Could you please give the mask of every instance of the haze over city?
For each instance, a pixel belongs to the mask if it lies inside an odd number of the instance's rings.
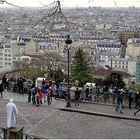
[[[104,7],[129,7],[131,6],[140,7],[140,1],[138,0],[75,0],[77,1],[71,0],[62,0],[61,2],[63,7],[87,7],[91,6]],[[41,3],[47,5],[55,1],[53,0],[17,0],[19,1],[15,0],[8,0],[8,2],[19,5],[19,6],[34,7],[38,7],[42,6]],[[9,6],[6,4],[2,4],[4,5],[0,5],[0,6],[5,7]]]

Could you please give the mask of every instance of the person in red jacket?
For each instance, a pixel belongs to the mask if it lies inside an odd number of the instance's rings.
[[[36,99],[37,105],[38,107],[41,103],[42,105],[42,99],[43,95],[42,94],[41,89],[38,88],[36,94]]]

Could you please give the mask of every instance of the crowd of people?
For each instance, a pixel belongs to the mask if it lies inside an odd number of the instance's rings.
[[[115,111],[118,112],[123,113],[122,109],[124,105],[124,101],[126,106],[127,103],[130,110],[131,109],[133,104],[133,106],[138,110],[134,113],[135,117],[137,113],[140,112],[140,92],[132,93],[132,91],[124,90],[125,89],[120,89],[116,87],[110,88],[98,86],[93,90],[93,87],[89,86],[87,87],[85,87],[81,90],[80,91],[77,87],[75,93],[75,106],[79,106],[79,102],[82,101],[87,102],[92,101],[99,102],[99,100],[101,100],[105,103],[108,101],[106,100],[111,100],[112,104],[116,104]]]
[[[57,96],[56,91],[57,93],[56,88],[56,84],[52,85],[52,82],[50,81],[46,78],[47,79],[43,79],[41,85],[39,86],[35,86],[35,84],[32,85],[30,89],[29,87],[28,94],[28,100],[29,104],[31,102],[37,106],[40,106],[43,102],[47,102],[48,104],[49,105],[50,105],[53,97],[56,98],[56,94]]]
[[[95,87],[91,85],[88,86],[84,86],[81,88],[80,89],[78,85],[76,88],[75,93],[75,106],[79,106],[79,103],[82,101],[87,102],[94,101],[98,102],[101,99],[106,103],[109,98],[111,97],[112,103],[117,105],[116,106],[115,111],[122,113],[123,113],[122,109],[124,99],[125,101],[127,100],[129,108],[130,110],[132,107],[132,103],[138,110],[133,114],[136,115],[140,110],[140,94],[139,92],[135,93],[135,94],[127,90],[117,88],[117,87],[110,88],[101,86],[97,86]],[[21,77],[16,78],[16,82],[15,86],[12,87],[12,90],[20,93],[21,94],[27,94],[28,96],[28,102],[31,103],[31,102],[37,106],[40,106],[43,102],[47,102],[49,106],[50,105],[52,100],[52,97],[57,98],[58,98],[61,96],[63,96],[66,100],[67,98],[66,96],[67,88],[65,90],[61,95],[60,93],[60,89],[62,93],[62,87],[61,83],[57,82],[52,83],[52,81],[47,79],[47,78],[42,80],[42,82],[40,86],[35,85],[35,81],[32,81],[32,84],[28,85],[25,78]],[[2,79],[0,81],[0,94],[2,98],[3,96],[3,92],[4,90],[9,88],[9,83],[15,81],[14,77],[13,79],[12,77],[10,80],[6,78],[5,74]]]

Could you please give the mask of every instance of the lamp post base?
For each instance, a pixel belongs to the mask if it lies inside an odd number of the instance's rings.
[[[68,101],[66,105],[66,107],[71,107],[70,101]]]

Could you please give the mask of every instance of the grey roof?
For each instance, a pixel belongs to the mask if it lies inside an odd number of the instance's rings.
[[[98,53],[100,54],[98,55],[103,56],[118,56],[119,54],[114,51],[102,51]]]

